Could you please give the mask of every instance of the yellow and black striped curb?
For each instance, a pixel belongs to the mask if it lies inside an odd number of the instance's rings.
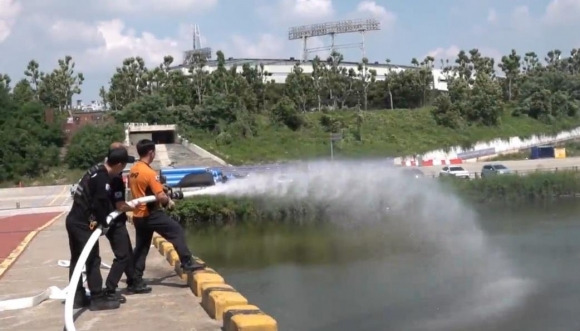
[[[155,233],[153,239],[153,243],[161,255],[165,257],[169,264],[174,267],[177,274],[186,282],[194,295],[201,298],[201,305],[212,319],[223,322],[223,331],[241,331],[245,330],[260,331],[278,331],[277,321],[272,317],[264,312],[256,306],[249,304],[247,299],[230,285],[226,284],[224,278],[218,274],[214,269],[209,268],[191,273],[185,273],[181,270],[179,257],[172,244],[157,234]],[[197,261],[204,263],[205,262],[196,257]]]

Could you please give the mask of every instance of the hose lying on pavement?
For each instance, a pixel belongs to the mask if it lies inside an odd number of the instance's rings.
[[[36,295],[29,297],[19,298],[0,301],[0,311],[18,310],[20,309],[31,308],[38,305],[46,300],[65,300],[68,289],[68,286],[63,289],[56,286],[51,286],[44,291]],[[57,265],[61,267],[70,268],[70,260],[58,260]],[[101,268],[106,269],[110,269],[111,265],[101,262]],[[82,278],[83,284],[86,280],[85,267],[82,270]]]

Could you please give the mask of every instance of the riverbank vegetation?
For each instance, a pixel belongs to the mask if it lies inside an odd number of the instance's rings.
[[[580,172],[570,171],[559,171],[557,172],[536,172],[523,175],[502,175],[489,177],[484,179],[468,180],[451,178],[423,179],[424,180],[437,180],[447,194],[453,194],[474,207],[488,206],[509,207],[516,205],[544,203],[554,201],[558,199],[580,197]],[[328,206],[309,200],[277,199],[264,197],[254,198],[235,198],[219,196],[201,196],[193,199],[189,199],[178,202],[173,213],[185,226],[192,226],[200,224],[211,224],[218,225],[233,224],[239,222],[259,222],[312,223],[329,221]]]
[[[380,78],[367,58],[360,60],[355,68],[346,67],[342,54],[334,52],[326,59],[316,58],[307,64],[313,69],[310,74],[297,62],[283,84],[275,83],[262,64],[244,63],[239,67],[230,65],[222,51],[216,52],[215,70],[209,72],[204,58],[195,55],[179,67],[171,56],[166,56],[161,63],[149,68],[139,56],[124,59],[106,86],[101,88],[100,96],[110,110],[107,115],[117,122],[178,123],[183,135],[234,164],[267,162],[329,156],[330,134],[341,136],[334,144],[336,157],[381,157],[420,154],[431,150],[460,145],[467,147],[478,141],[555,132],[579,126],[580,52],[574,48],[568,57],[559,50],[549,51],[544,59],[533,52],[518,54],[514,49],[498,62],[475,49],[459,52],[455,59],[412,59],[404,71],[396,71],[389,60],[382,61],[389,73]],[[101,159],[103,148],[116,134],[81,130],[72,140],[72,144],[83,143],[63,153],[64,142],[61,125],[67,117],[73,117],[73,97],[81,92],[84,75],[76,71],[73,57],[64,56],[52,71],[44,72],[36,61],[32,60],[24,71],[24,78],[12,86],[10,77],[0,74],[0,112],[2,116],[2,134],[8,138],[3,147],[0,180],[16,182],[23,178],[42,176],[55,166],[82,167]],[[435,90],[433,68],[440,68],[448,85],[448,92]],[[88,131],[103,146],[87,149]],[[45,108],[55,109],[57,115],[51,121],[43,116]],[[24,116],[26,107],[35,116]]]

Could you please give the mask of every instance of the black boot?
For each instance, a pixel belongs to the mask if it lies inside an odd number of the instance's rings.
[[[86,294],[84,291],[82,292],[78,292],[76,293],[74,298],[73,309],[79,309],[87,307],[90,305],[90,299]]]
[[[192,258],[191,257],[185,261],[181,265],[182,270],[187,273],[205,269],[206,265],[198,262]]]
[[[92,311],[110,310],[119,308],[120,304],[119,300],[115,297],[109,296],[103,292],[91,295],[91,302],[89,308]]]
[[[132,294],[144,294],[152,292],[152,288],[146,285],[146,284],[142,279],[139,279],[128,282],[127,291],[128,292]]]
[[[105,289],[104,291],[104,295],[108,297],[110,299],[115,299],[119,301],[122,304],[126,303],[126,297],[121,294],[121,293],[111,289]]]

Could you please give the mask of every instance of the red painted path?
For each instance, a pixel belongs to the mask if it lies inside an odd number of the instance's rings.
[[[44,225],[61,213],[62,212],[53,212],[51,213],[43,213],[19,215],[11,216],[0,218],[0,263],[4,261],[11,253],[25,238],[29,233]]]

